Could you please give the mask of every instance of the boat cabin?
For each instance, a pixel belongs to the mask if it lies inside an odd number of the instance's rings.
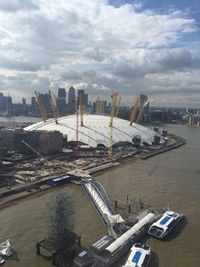
[[[131,249],[127,260],[124,266],[122,267],[147,267],[148,265],[151,253],[151,248],[147,245],[141,243],[137,243],[133,245]]]
[[[152,224],[150,227],[148,232],[149,234],[158,238],[162,238],[166,236],[177,223],[179,222],[183,215],[182,214],[171,211],[166,211],[159,220]]]

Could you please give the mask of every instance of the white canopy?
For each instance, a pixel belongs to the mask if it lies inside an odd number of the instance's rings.
[[[80,126],[80,121],[79,119],[78,134],[78,139],[79,141],[88,145],[91,147],[97,147],[100,143],[106,147],[110,147],[110,129],[109,125],[110,121],[110,117],[101,115],[84,115],[84,126]],[[154,139],[155,132],[145,127],[134,123],[131,127],[129,121],[118,118],[114,118],[113,122],[112,133],[112,140],[113,144],[121,142],[128,142],[132,143],[133,136],[137,135],[141,135],[141,141],[151,145]],[[68,141],[76,141],[77,119],[75,115],[68,116],[62,117],[58,119],[58,124],[55,123],[54,119],[50,119],[45,122],[39,122],[25,128],[26,131],[40,130],[55,131],[60,131],[63,135],[67,135]]]

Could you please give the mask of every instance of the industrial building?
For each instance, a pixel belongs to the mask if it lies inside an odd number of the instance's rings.
[[[62,151],[63,143],[63,138],[62,133],[55,131],[34,131],[28,132],[21,129],[2,129],[0,132],[0,149],[3,149],[9,151],[14,151],[18,153],[26,154],[30,154],[34,152],[33,151],[30,147],[32,147],[43,155],[51,155],[54,153],[58,153]]]
[[[93,148],[102,147],[110,147],[112,141],[112,146],[118,144],[122,145],[128,143],[133,144],[133,140],[135,136],[141,136],[141,145],[146,144],[151,145],[154,143],[156,134],[155,132],[141,125],[134,123],[130,126],[130,121],[125,120],[115,117],[114,117],[112,126],[110,126],[110,116],[96,115],[88,115],[84,114],[83,117],[82,126],[79,121],[78,122],[79,118],[75,115],[66,116],[58,118],[58,123],[55,123],[54,119],[50,119],[44,122],[44,121],[31,125],[25,128],[26,131],[44,130],[47,131],[57,131],[62,132],[63,136],[67,136],[67,142],[76,142],[77,140],[81,143]],[[112,129],[112,139],[110,138]]]

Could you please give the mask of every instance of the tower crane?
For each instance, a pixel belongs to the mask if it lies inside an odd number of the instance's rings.
[[[42,158],[44,161],[49,162],[46,157],[45,157],[38,152],[38,151],[29,144],[23,140],[21,142],[35,153],[41,158]]]
[[[112,147],[113,131],[113,121],[116,109],[117,95],[118,94],[113,92],[111,96],[112,100],[112,106],[111,110],[110,123],[109,125],[110,129],[110,141],[109,152],[109,156],[112,157]]]
[[[40,96],[40,94],[39,96],[35,90],[35,93],[37,101],[40,111],[42,117],[44,122],[46,122],[47,118],[48,120],[47,114],[41,99]]]

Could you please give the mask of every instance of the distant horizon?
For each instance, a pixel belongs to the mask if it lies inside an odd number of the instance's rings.
[[[175,108],[174,109],[178,108],[179,109],[195,109],[200,110],[200,105],[196,107],[197,106],[187,106],[167,105],[167,103],[163,103],[163,105],[160,105],[160,103],[156,104],[156,103],[151,102],[151,96],[149,99],[150,108],[163,108],[167,109],[167,108],[171,109]],[[120,107],[130,107],[134,105],[135,101],[137,96],[133,97],[133,96],[131,97],[132,101],[131,101],[129,96],[129,103],[126,102],[128,101],[123,101],[123,97],[124,96],[120,95],[121,99],[121,103]],[[97,101],[97,98],[99,97],[99,99],[107,102],[107,104],[111,103],[111,97],[105,96],[101,96],[101,97],[97,96],[95,97],[90,98],[90,95],[88,95],[88,102],[93,102]],[[14,98],[13,98],[11,93],[8,94],[10,95],[4,95],[4,92],[0,91],[1,94],[2,92],[4,96],[10,96],[12,99],[12,103],[14,104],[18,104],[22,103],[22,99],[24,98],[26,99],[26,104],[29,105],[31,104],[31,97],[35,97],[35,95],[30,96],[30,99],[25,98],[25,96],[18,102],[15,102]],[[66,95],[66,104],[68,104],[68,95]],[[47,92],[43,92],[43,94],[48,94],[48,90]],[[67,92],[68,88],[67,90],[66,88],[66,94]],[[85,92],[86,93],[87,93],[86,89]],[[79,89],[74,89],[77,90]],[[39,91],[38,93],[40,93]],[[57,97],[57,94],[56,95]]]

